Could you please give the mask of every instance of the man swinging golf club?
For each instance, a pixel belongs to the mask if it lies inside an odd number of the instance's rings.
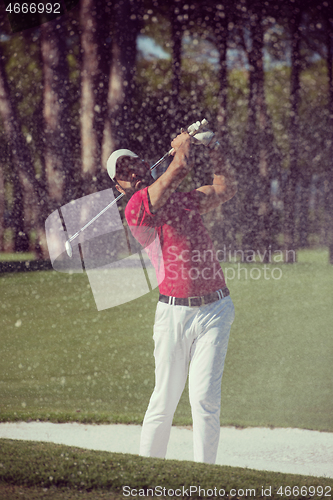
[[[210,237],[199,215],[214,209],[234,196],[237,190],[234,172],[226,160],[213,132],[209,130],[200,131],[193,137],[189,136],[201,125],[197,122],[172,140],[173,159],[166,171],[155,182],[151,177],[148,164],[128,149],[113,152],[108,161],[108,171],[119,192],[123,193],[129,198],[124,215],[134,235],[142,244],[146,237],[145,230],[153,229],[158,235],[162,253],[165,277],[159,286],[160,294],[154,325],[155,387],[146,412],[141,433],[140,455],[165,458],[173,416],[189,375],[189,393],[193,423],[194,460],[198,462],[215,463],[220,433],[220,413],[221,383],[230,330],[234,317],[234,307]],[[198,144],[208,148],[214,175],[213,183],[185,193],[175,191],[193,166],[191,152]]]

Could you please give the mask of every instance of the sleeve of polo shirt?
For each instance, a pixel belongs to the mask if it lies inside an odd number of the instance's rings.
[[[125,211],[125,216],[129,226],[140,226],[144,225],[153,226],[155,225],[153,221],[154,215],[150,210],[148,192],[148,187],[144,188],[144,189],[137,192],[132,196],[127,205]]]
[[[132,196],[127,205],[125,211],[125,216],[131,232],[137,241],[145,248],[153,242],[157,236],[155,215],[151,213],[149,205],[149,200],[147,192],[148,188],[139,191]]]
[[[149,201],[148,186],[134,194],[128,203],[124,213],[129,226],[144,226],[157,227],[163,225],[168,219],[171,213],[174,211],[175,203],[178,205],[176,210],[187,209],[198,211],[199,210],[197,201],[196,190],[193,190],[189,192],[177,192],[172,195],[172,200],[169,204],[168,202],[156,212],[152,214]]]

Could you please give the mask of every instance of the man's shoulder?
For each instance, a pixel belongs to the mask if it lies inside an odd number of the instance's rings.
[[[147,193],[144,193],[144,191],[147,191],[147,188],[144,188],[134,193],[129,200],[126,206],[125,213],[127,209],[128,210],[129,207],[132,207],[141,204]]]
[[[145,204],[146,206],[145,199],[146,201],[148,196],[147,192],[148,188],[147,187],[134,193],[128,202],[125,209],[125,216],[128,222],[131,219],[133,224],[139,216],[140,212],[145,209]]]

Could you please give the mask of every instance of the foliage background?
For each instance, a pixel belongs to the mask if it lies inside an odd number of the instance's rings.
[[[237,169],[239,184],[238,196],[206,219],[216,244],[246,249],[280,248],[285,250],[317,245],[329,247],[332,261],[332,150],[333,146],[332,33],[333,14],[330,2],[289,0],[263,1],[259,0],[217,1],[174,0],[170,3],[156,0],[82,0],[78,2],[65,2],[64,15],[35,27],[13,33],[3,3],[1,7],[0,76],[1,157],[0,166],[0,251],[33,251],[37,258],[48,258],[44,229],[45,220],[52,211],[73,199],[110,187],[105,165],[109,154],[118,147],[130,147],[153,163],[169,148],[171,138],[181,127],[205,116],[220,138],[228,159]],[[182,189],[189,189],[211,180],[210,167],[200,155],[191,177],[184,182]]]

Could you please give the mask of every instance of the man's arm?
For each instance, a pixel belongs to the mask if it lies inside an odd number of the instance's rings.
[[[176,189],[189,172],[193,165],[190,159],[190,150],[191,148],[190,137],[187,132],[183,132],[174,139],[171,144],[175,151],[173,160],[166,171],[151,185],[148,188],[151,210],[155,212],[164,205],[170,196]]]
[[[199,211],[202,214],[210,211],[232,198],[237,193],[237,183],[234,170],[226,158],[220,145],[216,144],[214,148],[209,152],[214,170],[214,177],[213,184],[200,187],[196,190],[196,194]]]

